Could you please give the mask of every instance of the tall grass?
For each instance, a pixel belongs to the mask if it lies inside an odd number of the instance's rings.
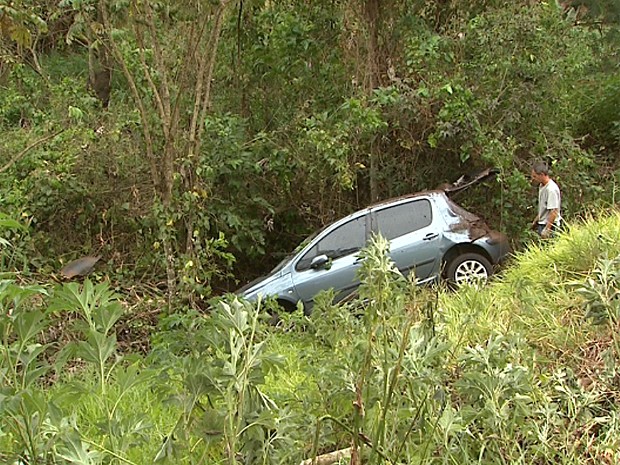
[[[620,339],[617,335],[620,310],[620,215],[614,212],[576,224],[554,240],[534,244],[514,256],[511,265],[487,286],[460,289],[418,288],[401,276],[385,255],[386,242],[379,240],[363,254],[361,301],[334,306],[330,292],[318,297],[312,316],[297,312],[284,316],[277,327],[261,324],[262,307],[228,298],[215,303],[209,314],[179,312],[162,319],[161,332],[153,337],[153,352],[145,358],[119,353],[113,328],[122,311],[121,301],[105,284],[64,285],[56,289],[25,288],[6,281],[0,283],[0,377],[0,461],[49,464],[259,464],[297,463],[335,450],[355,464],[613,464],[620,462]],[[42,342],[52,316],[72,311],[77,323],[69,349]],[[61,369],[70,359],[72,370]]]
[[[314,414],[322,411],[344,423],[317,437],[325,450],[345,446],[348,435],[356,448],[366,449],[372,463],[581,463],[619,459],[615,451],[618,411],[605,400],[604,392],[618,397],[618,387],[613,384],[618,356],[611,345],[609,331],[588,319],[584,296],[578,290],[596,270],[601,259],[619,255],[620,214],[613,212],[575,224],[554,240],[532,243],[527,249],[514,255],[510,266],[487,286],[463,288],[456,292],[443,289],[424,289],[408,294],[389,269],[383,269],[376,255],[373,272],[366,275],[366,304],[352,309],[326,306],[309,319],[322,328],[313,343],[324,341],[331,351],[331,360],[323,358],[318,362],[350,372],[318,370],[315,364],[294,361],[297,370],[313,374],[320,391],[343,392],[348,386],[348,403],[365,407],[363,419],[355,408],[344,409],[325,401],[307,412]],[[356,321],[346,316],[361,309],[364,314]],[[593,379],[591,365],[596,365],[601,380]],[[354,440],[357,434],[369,438],[368,442]],[[401,324],[413,315],[413,326]],[[384,293],[396,292],[386,303]],[[363,376],[364,391],[357,388]],[[312,396],[320,404],[322,396]],[[324,375],[331,381],[325,385]],[[383,435],[389,431],[390,441]],[[269,382],[278,385],[277,378]]]
[[[546,346],[550,349],[568,348],[587,341],[591,335],[592,327],[586,323],[582,297],[575,291],[575,283],[584,282],[596,267],[597,260],[603,257],[616,257],[620,252],[620,213],[614,211],[596,218],[591,217],[572,225],[556,239],[531,243],[528,248],[515,254],[510,265],[492,284],[481,289],[477,288],[462,289],[457,293],[444,293],[441,297],[440,310],[444,316],[451,339],[466,342],[478,342],[487,338],[491,332],[507,333],[524,333],[532,344]]]

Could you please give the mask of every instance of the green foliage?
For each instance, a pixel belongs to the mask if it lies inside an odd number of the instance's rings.
[[[56,391],[55,395],[63,404],[69,400],[86,399],[95,405],[89,419],[97,428],[89,433],[74,423],[75,434],[68,436],[60,455],[69,461],[78,459],[78,463],[94,464],[103,463],[106,457],[124,458],[131,447],[145,443],[150,427],[146,414],[133,415],[123,406],[123,399],[137,388],[151,380],[156,372],[144,368],[137,362],[129,363],[119,355],[116,338],[113,329],[123,312],[123,308],[107,283],[93,284],[87,279],[82,286],[73,283],[57,287],[48,310],[51,314],[76,315],[74,334],[84,339],[68,343],[56,356],[59,362],[75,359],[81,362],[86,373],[93,373],[94,377],[87,376],[74,378]],[[64,405],[65,409],[70,411],[76,408],[76,404]]]
[[[76,312],[81,318],[77,320],[75,329],[83,336],[85,340],[67,345],[64,350],[74,356],[82,359],[93,366],[97,375],[97,381],[101,394],[105,394],[108,379],[119,359],[113,363],[109,363],[110,358],[115,354],[117,347],[116,334],[110,334],[113,327],[122,315],[123,309],[117,300],[117,296],[110,290],[108,282],[95,285],[87,278],[82,286],[76,283],[67,284],[57,289],[54,295],[54,299],[49,308],[50,313],[69,313]]]
[[[151,3],[156,32],[144,24],[132,24],[124,3],[108,2],[112,30],[106,39],[93,2],[64,2],[56,6],[22,2],[20,9],[48,20],[72,46],[60,45],[56,29],[34,46],[41,72],[17,63],[1,83],[0,104],[4,162],[35,140],[58,129],[65,131],[45,144],[33,148],[1,176],[0,207],[12,217],[30,219],[32,237],[15,246],[32,257],[27,266],[49,270],[57,258],[100,247],[111,255],[120,280],[139,279],[147,272],[161,280],[168,265],[176,272],[183,300],[195,301],[192,292],[208,299],[220,281],[231,281],[230,269],[242,280],[265,270],[310,231],[369,202],[371,179],[380,199],[434,187],[491,164],[501,169],[500,181],[488,191],[473,191],[463,203],[520,243],[525,238],[535,194],[526,181],[532,158],[550,160],[563,191],[565,217],[577,215],[593,202],[606,203],[613,199],[608,176],[615,171],[613,151],[617,141],[615,62],[617,39],[610,33],[614,25],[606,19],[600,34],[575,24],[554,2],[528,5],[484,1],[465,5],[395,2],[378,16],[376,58],[369,58],[368,19],[347,2],[326,4],[250,2],[224,18],[219,54],[210,86],[212,101],[202,121],[196,121],[202,142],[197,154],[187,148],[188,128],[180,128],[178,137],[162,145],[166,133],[156,104],[142,122],[129,83],[118,66],[113,76],[112,105],[105,113],[84,86],[90,64],[79,44],[88,43],[92,51],[103,50],[105,40],[114,40],[145,103],[157,102],[156,88],[163,89],[166,79],[184,78],[168,88],[177,103],[180,124],[191,119],[197,69],[192,57],[185,60],[188,17],[211,19],[212,6]],[[152,138],[157,154],[172,150],[173,200],[165,209],[156,195],[163,179],[152,179],[152,170],[162,164],[144,159],[143,124],[153,124]],[[606,2],[590,2],[587,18],[613,18]],[[377,75],[370,79],[367,60],[376,62]],[[160,57],[150,36],[166,46]]]
[[[28,258],[26,265],[30,270],[50,265],[55,253],[62,254],[95,241],[93,231],[101,220],[97,212],[100,198],[95,190],[98,186],[89,175],[90,170],[98,171],[103,167],[96,162],[88,170],[82,169],[85,160],[97,162],[97,158],[90,159],[89,154],[92,146],[97,147],[101,139],[95,130],[94,99],[83,92],[83,81],[76,77],[67,78],[44,86],[40,78],[24,69],[16,67],[12,74],[14,81],[0,96],[4,112],[0,118],[0,123],[7,142],[0,153],[4,169],[0,176],[3,181],[3,187],[0,191],[0,208],[9,215],[21,219],[29,225],[30,236],[22,236],[15,246]],[[69,118],[71,108],[83,115],[79,121]],[[80,66],[78,61],[70,66]]]
[[[0,36],[3,39],[0,50],[0,58],[2,62],[11,61],[7,55],[10,48],[6,46],[5,42],[13,42],[20,49],[31,47],[34,38],[38,33],[47,31],[47,25],[44,20],[40,17],[41,9],[37,2],[23,1],[0,5]]]
[[[153,372],[135,363],[120,365],[122,358],[116,355],[117,346],[115,336],[108,335],[121,313],[121,307],[105,283],[94,287],[88,280],[81,290],[76,284],[59,287],[53,295],[48,312],[41,311],[39,301],[48,295],[43,288],[18,286],[10,282],[3,282],[0,288],[2,347],[0,366],[3,387],[1,393],[3,457],[35,464],[52,463],[100,464],[110,457],[122,460],[129,448],[143,443],[148,427],[145,415],[130,415],[123,404],[123,398],[153,377]],[[43,343],[54,321],[50,316],[63,311],[63,319],[75,311],[78,317],[76,334],[83,333],[84,340],[69,344],[60,351],[50,343]],[[69,355],[79,361],[86,373],[95,372],[95,384],[88,375],[68,380],[60,374],[67,365]],[[87,423],[96,427],[96,431],[90,435],[86,427],[78,422],[77,414],[85,398],[97,406]],[[49,391],[49,383],[60,378],[65,382]],[[109,360],[115,354],[115,361]]]
[[[565,282],[577,269],[587,271],[593,262],[568,264],[572,256],[559,251],[581,247],[565,236],[546,255],[535,247],[528,259],[520,258],[524,270],[514,269],[512,275],[485,289],[463,288],[458,294],[440,295],[439,308],[435,308],[433,290],[410,291],[405,279],[395,273],[385,254],[387,244],[379,238],[364,254],[365,261],[361,273],[364,283],[360,293],[363,303],[335,310],[328,294],[322,297],[310,318],[310,331],[318,330],[315,337],[319,344],[327,344],[327,354],[316,353],[319,359],[305,363],[317,379],[318,389],[307,392],[306,400],[326,406],[326,414],[312,404],[304,405],[304,411],[317,411],[317,431],[313,434],[313,447],[306,457],[312,457],[318,450],[334,450],[347,446],[352,441],[374,463],[577,463],[588,454],[603,456],[611,443],[605,439],[594,452],[570,443],[574,428],[592,427],[598,414],[606,417],[601,424],[604,431],[617,431],[612,408],[597,393],[610,388],[606,380],[594,393],[583,392],[575,375],[567,375],[566,366],[554,368],[554,350],[570,351],[572,347],[558,344],[580,343],[581,332],[568,339],[572,327],[555,317],[561,305],[575,305],[560,300],[562,280],[540,276],[554,269],[542,264],[554,259],[559,269],[566,267]],[[617,218],[602,219],[589,234],[597,234],[617,223]],[[532,279],[529,285],[515,287],[518,270]],[[603,379],[615,376],[614,362],[608,362]],[[577,228],[572,233],[577,238],[590,228]],[[578,359],[565,361],[580,370]],[[529,269],[527,260],[534,260],[538,265]],[[333,367],[326,371],[320,368],[323,363]],[[531,318],[529,326],[522,318]],[[541,344],[541,334],[548,342]],[[547,376],[547,367],[554,375]]]
[[[304,170],[310,174],[310,181],[320,189],[327,189],[329,185],[336,183],[346,190],[354,189],[356,183],[357,173],[365,171],[370,164],[369,156],[361,157],[355,154],[360,152],[368,154],[371,140],[387,126],[373,102],[368,103],[364,99],[352,98],[342,104],[338,111],[333,114],[325,113],[311,117],[306,120],[302,129],[299,144],[299,148],[302,154],[296,166],[308,165]],[[388,95],[387,91],[376,98]],[[309,159],[307,158],[309,154],[314,155]],[[318,158],[321,163],[315,163]]]
[[[380,199],[429,188],[492,164],[502,171],[491,191],[476,190],[456,200],[524,244],[536,194],[527,181],[532,158],[547,159],[563,192],[563,213],[570,219],[615,201],[616,149],[618,145],[617,18],[610,2],[587,2],[588,10],[563,11],[553,2],[394,2],[378,14],[376,36],[356,2],[242,2],[225,17],[205,117],[196,123],[203,141],[194,154],[186,127],[167,140],[156,103],[141,120],[127,78],[115,67],[111,105],[106,111],[86,90],[87,52],[106,49],[93,1],[38,2],[20,1],[0,9],[0,211],[0,267],[5,271],[48,273],[68,257],[97,248],[108,257],[115,289],[162,282],[167,265],[176,273],[179,300],[196,306],[230,283],[233,266],[240,280],[270,267],[306,233],[370,201],[371,165]],[[386,243],[378,239],[363,255],[361,301],[333,306],[330,292],[318,297],[312,316],[293,311],[273,327],[262,326],[272,302],[254,306],[231,299],[213,303],[209,314],[170,308],[147,360],[120,353],[117,331],[126,308],[108,284],[66,284],[49,291],[8,281],[0,283],[1,374],[0,461],[32,463],[232,463],[294,463],[317,454],[353,445],[371,463],[615,463],[619,461],[617,294],[618,217],[612,213],[585,227],[577,225],[552,242],[531,245],[514,259],[515,266],[488,288],[464,288],[457,293],[415,288],[385,258]],[[107,39],[115,41],[145,103],[151,105],[168,77],[180,126],[191,120],[198,58],[208,49],[188,48],[189,23],[200,17],[208,31],[216,3],[138,2],[139,16],[127,15],[127,2],[105,2],[114,24]],[[158,155],[171,149],[172,199],[162,203]],[[153,122],[154,160],[146,160],[143,128]]]
[[[208,257],[211,253],[216,254],[218,249],[225,250],[228,246],[224,238],[231,242],[234,249],[253,255],[264,253],[264,231],[261,219],[252,213],[258,211],[268,215],[272,208],[253,180],[261,176],[261,167],[256,158],[254,146],[246,143],[244,133],[246,126],[240,118],[230,115],[219,117],[209,117],[204,123],[204,134],[205,142],[201,154],[195,159],[186,158],[180,161],[182,171],[193,171],[192,190],[188,192],[180,192],[175,203],[175,221],[182,221],[192,217],[194,229],[192,240],[199,260],[207,264],[216,262],[223,265],[224,270],[230,266],[233,258],[223,254],[219,257]],[[203,279],[209,278],[210,272],[204,270],[201,274]],[[238,196],[242,191],[247,198],[241,203]]]
[[[617,148],[620,144],[620,111],[617,109],[620,104],[620,80],[615,76],[610,76],[602,82],[596,83],[597,87],[597,98],[592,100],[584,110],[580,118],[575,123],[576,132],[583,137],[586,137],[591,145],[598,151],[602,153],[607,152],[607,148]],[[595,83],[590,84],[594,87]]]
[[[123,404],[123,400],[139,387],[149,383],[155,374],[154,370],[146,369],[136,362],[130,363],[117,353],[116,335],[111,331],[123,313],[123,308],[107,283],[94,285],[87,279],[82,286],[74,283],[57,288],[49,308],[51,313],[69,315],[75,312],[79,318],[75,321],[74,334],[79,335],[84,339],[67,344],[58,355],[58,360],[76,359],[85,364],[84,370],[95,375],[92,379],[88,376],[72,379],[55,393],[59,398],[68,399],[86,398],[93,404],[93,410],[89,415],[96,428],[91,439],[82,431],[76,436],[70,437],[66,447],[66,454],[79,457],[87,463],[100,463],[106,456],[119,457],[126,455],[130,448],[147,442],[150,427],[146,414],[131,414]],[[98,449],[90,452],[84,446],[90,443]]]
[[[598,324],[609,321],[613,327],[620,321],[620,256],[613,259],[601,259],[593,271],[593,275],[587,279],[586,283],[578,288],[578,292],[583,296],[587,310],[586,317],[591,318]]]
[[[326,415],[318,417],[313,454],[317,453],[320,443],[335,442],[335,448],[351,441],[357,451],[365,455],[364,448],[370,444],[369,459],[375,463],[388,457],[392,460],[420,459],[424,435],[419,428],[432,433],[434,415],[441,410],[441,402],[435,403],[432,398],[435,390],[444,381],[445,373],[434,372],[432,367],[436,367],[447,348],[439,338],[434,337],[428,322],[415,323],[416,312],[407,315],[405,311],[412,298],[406,291],[408,284],[386,256],[388,242],[378,236],[369,247],[361,252],[363,262],[360,272],[362,283],[359,294],[362,302],[339,310],[329,308],[326,301],[318,302],[311,315],[312,328],[318,328],[317,337],[329,345],[329,357],[339,360],[325,377],[318,377],[319,391],[329,409]],[[358,318],[346,314],[360,305]],[[347,404],[353,407],[342,408]]]
[[[50,324],[44,313],[38,307],[31,308],[38,298],[46,294],[45,290],[37,286],[21,287],[10,281],[1,281],[0,286],[0,332],[2,340],[0,346],[0,430],[3,434],[0,440],[6,446],[2,448],[7,460],[19,460],[35,463],[45,463],[54,457],[54,447],[59,439],[59,431],[54,429],[61,424],[61,419],[54,404],[46,402],[45,396],[39,383],[45,378],[51,368],[45,357],[50,345],[39,341],[38,337]]]
[[[224,445],[224,463],[275,463],[275,448],[281,442],[278,407],[262,390],[266,375],[281,363],[280,358],[272,354],[265,353],[265,341],[260,339],[262,331],[259,322],[261,308],[234,300],[217,302],[209,319],[195,314],[170,316],[165,320],[169,328],[169,334],[162,334],[156,346],[155,355],[167,369],[173,383],[162,393],[178,406],[178,416],[172,428],[165,437],[156,459],[173,461],[177,457],[192,457],[199,453],[202,460],[214,453],[208,446],[215,444]]]
[[[165,315],[148,359],[120,353],[115,334],[124,306],[107,283],[59,284],[52,294],[40,287],[0,283],[0,374],[1,378],[0,457],[5,461],[66,464],[141,463],[292,463],[352,445],[364,460],[374,463],[517,463],[581,463],[593,459],[612,464],[618,457],[618,348],[614,318],[605,320],[612,326],[588,325],[587,311],[615,308],[617,261],[604,258],[616,249],[619,218],[615,213],[583,225],[576,225],[558,238],[520,254],[506,274],[484,288],[463,288],[456,292],[416,287],[397,272],[387,255],[388,242],[378,236],[362,253],[360,300],[334,307],[330,292],[319,297],[310,317],[299,311],[283,319],[278,326],[264,326],[262,314],[268,306],[240,301],[232,296],[214,301],[208,316],[192,310]],[[49,333],[59,319],[73,328],[69,345],[50,343]]]
[[[492,198],[494,213],[486,216],[507,230],[511,236],[520,237],[527,228],[528,208],[527,184],[523,182],[523,171],[527,175],[531,158],[546,158],[553,162],[555,175],[561,177],[567,216],[579,211],[585,203],[600,196],[602,192],[596,189],[597,179],[590,178],[595,158],[564,131],[575,119],[576,109],[590,101],[588,95],[576,90],[575,84],[596,63],[592,51],[598,41],[589,32],[577,30],[565,23],[555,7],[542,4],[528,8],[520,6],[492,8],[453,25],[456,38],[423,29],[420,33],[412,31],[408,36],[404,67],[410,77],[404,80],[407,98],[427,117],[427,143],[434,153],[431,163],[443,170],[455,168],[448,180],[459,177],[459,170],[491,165],[502,168],[501,193],[495,192]],[[483,210],[489,201],[476,198],[470,200],[475,210]],[[592,74],[587,79],[599,83]]]
[[[494,335],[482,346],[467,348],[459,360],[462,373],[460,378],[455,384],[456,392],[466,405],[460,412],[462,420],[467,426],[471,435],[490,438],[481,449],[477,443],[470,444],[471,450],[462,451],[467,456],[484,455],[488,454],[488,460],[492,463],[494,457],[513,454],[524,455],[526,446],[522,444],[514,444],[515,450],[505,450],[506,438],[522,438],[527,441],[527,420],[532,416],[532,407],[536,390],[531,367],[521,365],[524,358],[526,363],[530,363],[526,345],[520,340],[511,341],[500,335]]]
[[[343,28],[344,12],[324,3],[292,3],[276,5],[264,4],[245,6],[241,23],[227,31],[234,39],[226,43],[231,55],[237,55],[232,67],[223,62],[222,73],[237,72],[236,82],[229,78],[223,91],[230,100],[237,101],[240,108],[251,116],[251,127],[256,131],[269,131],[275,139],[284,141],[278,133],[280,128],[294,131],[300,121],[318,112],[325,111],[339,105],[350,87],[347,63],[343,59],[340,42],[346,32]]]
[[[25,250],[29,237],[29,231],[23,224],[0,212],[0,270],[23,270],[27,269],[29,259]]]

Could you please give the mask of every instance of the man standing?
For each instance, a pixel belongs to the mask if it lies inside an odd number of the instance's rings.
[[[543,162],[538,162],[533,165],[531,173],[531,177],[533,181],[539,184],[538,207],[538,213],[532,224],[532,228],[535,229],[542,238],[548,238],[552,236],[554,231],[559,228],[561,220],[561,195],[559,187],[550,177],[547,165]]]

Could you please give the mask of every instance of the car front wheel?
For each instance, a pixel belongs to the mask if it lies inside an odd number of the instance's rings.
[[[477,282],[483,282],[487,280],[492,273],[492,265],[484,256],[474,253],[467,253],[457,257],[450,262],[446,269],[446,276],[450,282],[458,286],[465,284],[471,284]]]

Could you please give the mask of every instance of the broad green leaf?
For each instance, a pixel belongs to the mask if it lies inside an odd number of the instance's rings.
[[[20,312],[15,315],[14,327],[21,344],[25,344],[36,336],[48,326],[48,322],[42,312],[38,310],[32,310],[30,311]]]
[[[101,452],[89,450],[88,446],[81,439],[77,432],[68,437],[58,449],[58,456],[66,460],[69,464],[78,465],[94,465],[102,463],[104,457]]]
[[[0,214],[0,228],[15,229],[25,230],[26,229],[22,224],[17,221],[12,219],[5,215],[1,213]]]
[[[98,310],[94,311],[93,319],[95,323],[96,328],[106,334],[108,334],[123,314],[124,310],[120,303],[116,302],[112,302],[105,305],[100,306]]]
[[[107,336],[95,330],[92,330],[88,333],[86,341],[81,341],[77,343],[75,355],[98,366],[102,366],[114,353],[116,349],[116,335]]]

